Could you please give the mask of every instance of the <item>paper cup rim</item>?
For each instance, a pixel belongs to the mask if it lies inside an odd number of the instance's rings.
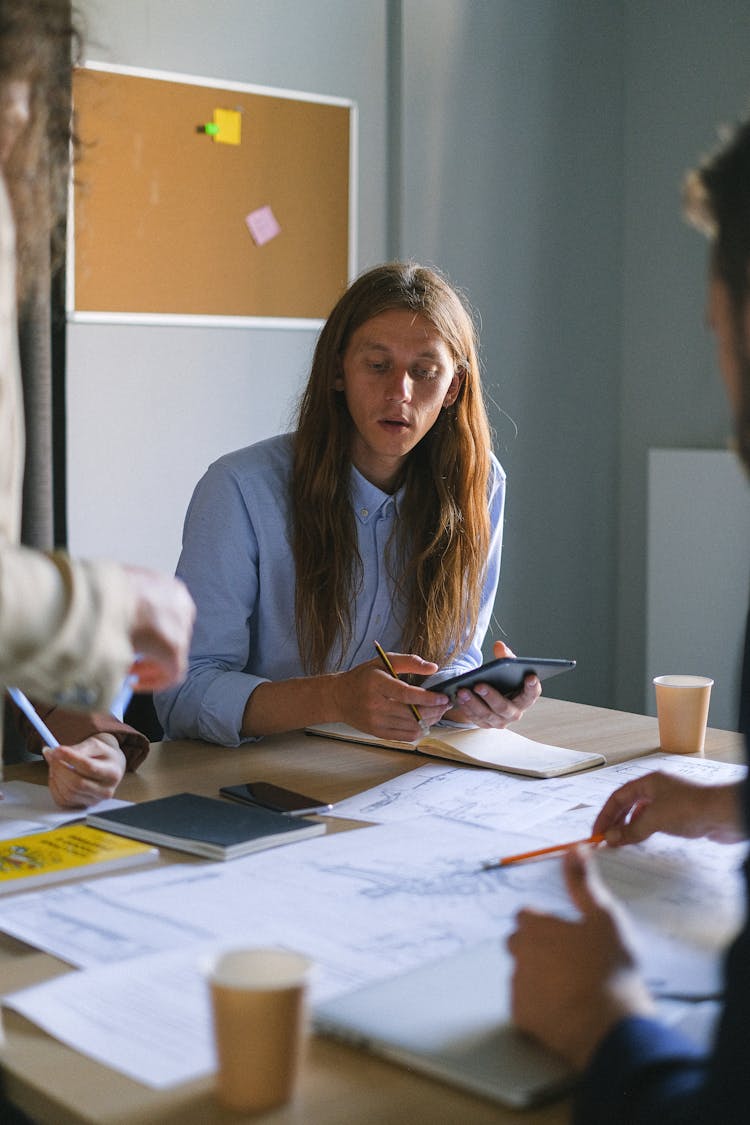
[[[313,962],[308,957],[295,951],[269,947],[238,947],[222,951],[214,958],[209,974],[211,983],[220,987],[264,990],[281,989],[298,986],[306,981]]]
[[[710,677],[698,675],[680,674],[673,674],[669,675],[661,675],[653,678],[653,685],[658,686],[681,688],[686,688],[691,687],[696,688],[713,686],[714,680]]]

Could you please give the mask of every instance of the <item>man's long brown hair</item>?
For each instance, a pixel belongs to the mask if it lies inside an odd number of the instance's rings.
[[[29,80],[31,120],[23,135],[18,139],[4,171],[15,216],[17,257],[17,285],[20,298],[26,297],[39,279],[48,284],[50,257],[53,270],[61,263],[64,251],[64,227],[71,142],[71,66],[79,59],[81,40],[76,24],[77,17],[69,0],[0,0],[0,81]]]
[[[306,671],[316,673],[339,668],[352,634],[351,606],[363,577],[350,494],[352,422],[343,393],[334,388],[351,335],[365,322],[387,310],[407,309],[428,319],[449,348],[463,379],[455,404],[442,410],[436,423],[410,454],[400,483],[405,490],[387,560],[397,593],[406,605],[401,648],[442,664],[451,653],[462,651],[470,641],[478,616],[490,537],[488,498],[491,438],[482,393],[474,323],[465,303],[438,271],[415,264],[396,262],[376,267],[359,277],[339,300],[323,328],[316,347],[310,378],[301,400],[295,436],[292,487],[292,540],[296,571],[295,617],[299,648]]]

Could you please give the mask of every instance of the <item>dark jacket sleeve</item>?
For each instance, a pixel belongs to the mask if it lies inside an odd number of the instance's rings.
[[[121,722],[106,712],[81,712],[53,706],[34,700],[34,706],[40,716],[61,745],[72,746],[94,735],[105,733],[113,735],[117,740],[125,756],[128,770],[135,771],[149,753],[149,740],[133,727]],[[41,753],[44,744],[41,737],[23,713],[13,706],[17,724],[23,736],[28,750],[34,753]]]
[[[618,1024],[600,1044],[579,1090],[573,1121],[575,1125],[643,1125],[652,1122],[662,1125],[675,1122],[687,1125],[695,1120],[686,1111],[685,1103],[693,1098],[705,1080],[705,1057],[683,1037],[655,1020],[630,1017]]]
[[[694,1125],[747,1125],[750,1116],[750,926],[746,915],[744,927],[730,949],[726,962],[724,1006],[715,1042],[709,1055],[703,1055],[687,1039],[653,1019],[631,1018],[619,1023],[599,1046],[580,1087],[573,1119],[575,1125]],[[749,865],[745,863],[746,903],[750,881]]]

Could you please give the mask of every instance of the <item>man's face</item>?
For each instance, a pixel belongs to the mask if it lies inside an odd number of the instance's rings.
[[[456,401],[462,379],[448,345],[425,316],[402,309],[392,309],[373,317],[354,331],[344,354],[341,374],[335,381],[336,389],[344,393],[353,424],[351,457],[355,466],[368,480],[387,491],[393,486],[407,457],[435,423],[442,409]]]

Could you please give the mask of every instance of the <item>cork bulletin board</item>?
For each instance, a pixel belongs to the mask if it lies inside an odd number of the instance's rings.
[[[136,322],[277,322],[304,327],[324,319],[356,271],[355,222],[356,105],[346,100],[93,63],[75,72],[73,93],[80,152],[74,171],[69,239],[68,314],[71,319]]]

